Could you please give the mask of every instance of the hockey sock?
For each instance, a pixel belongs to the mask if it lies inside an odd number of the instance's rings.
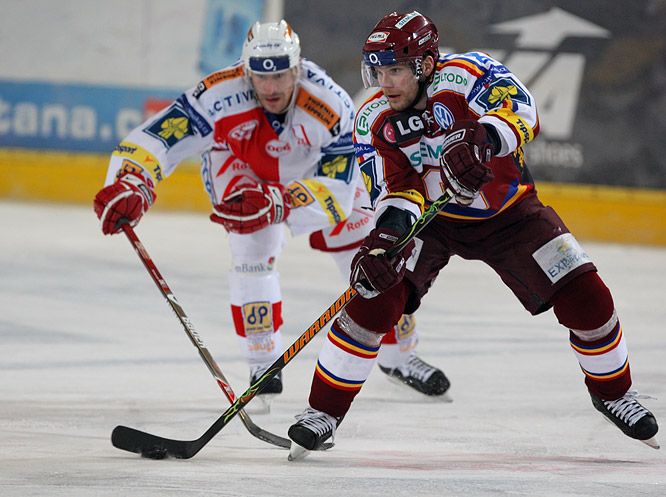
[[[282,338],[280,330],[282,323],[282,305],[278,277],[277,273],[273,272],[259,276],[230,272],[229,276],[231,303],[231,310],[235,329],[241,349],[250,366],[263,365],[272,363],[283,350]]]
[[[354,398],[358,394],[369,375],[377,357],[381,335],[369,336],[372,340],[376,340],[376,344],[372,345],[362,343],[343,331],[339,317],[332,325],[319,355],[313,378],[309,401],[310,406],[338,418],[344,416],[349,409]]]
[[[390,332],[386,334],[382,340],[378,358],[378,364],[384,368],[393,369],[398,368],[406,363],[412,351],[415,349],[418,342],[418,334],[415,325],[415,318],[411,315],[403,315],[399,322]]]
[[[631,377],[626,344],[620,323],[616,313],[610,292],[596,272],[588,272],[579,276],[559,291],[553,299],[555,313],[560,323],[570,328],[570,344],[585,376],[585,382],[590,392],[604,400],[614,400],[624,395],[631,385]]]

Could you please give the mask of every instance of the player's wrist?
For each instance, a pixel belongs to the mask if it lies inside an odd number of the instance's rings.
[[[132,172],[126,172],[117,178],[116,182],[121,183],[141,195],[144,205],[144,210],[148,210],[153,204],[156,199],[156,193],[150,184],[142,175]]]
[[[486,133],[487,141],[491,147],[492,155],[493,156],[497,155],[501,149],[501,140],[499,134],[496,127],[488,123],[481,123],[485,129]]]

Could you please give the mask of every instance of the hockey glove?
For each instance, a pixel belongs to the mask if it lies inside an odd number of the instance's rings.
[[[462,120],[454,123],[448,130],[442,146],[442,155],[440,160],[442,177],[446,185],[446,190],[455,198],[456,202],[462,205],[470,205],[478,195],[483,186],[493,180],[494,176],[492,170],[485,164],[492,159],[494,152],[493,142],[489,139],[488,134],[484,125],[472,120]]]
[[[124,223],[129,223],[132,227],[136,226],[142,216],[154,202],[156,197],[151,181],[145,179],[142,175],[131,172],[123,173],[114,183],[101,189],[94,198],[94,210],[102,225],[102,232],[106,235],[118,233]]]
[[[212,221],[223,225],[227,231],[242,234],[249,234],[264,228],[271,224],[277,224],[285,221],[289,215],[292,206],[291,197],[281,184],[255,184],[242,186],[225,196],[220,204],[213,205],[214,212],[209,216]]]
[[[388,228],[374,228],[365,239],[362,245],[352,260],[350,281],[351,285],[362,297],[367,299],[372,298],[398,284],[402,279],[406,270],[406,261],[410,256],[415,246],[413,239],[399,254],[390,259],[386,257],[385,253],[399,238],[399,232]]]

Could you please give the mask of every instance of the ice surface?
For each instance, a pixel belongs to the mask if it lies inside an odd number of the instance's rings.
[[[429,400],[396,385],[375,370],[338,432],[336,448],[295,463],[287,462],[287,451],[271,447],[249,435],[237,418],[192,460],[147,460],[110,446],[112,428],[121,423],[167,437],[190,439],[199,437],[227,406],[227,401],[123,235],[103,238],[91,208],[2,202],[0,214],[0,496],[167,496],[200,495],[239,496],[499,496],[666,496],[666,454],[626,438],[593,409],[566,334],[551,313],[534,318],[528,315],[494,274],[479,263],[455,260],[440,276],[417,315],[421,335],[420,356],[442,367],[452,382],[451,404]],[[238,394],[247,387],[248,371],[237,346],[228,311],[227,268],[229,261],[224,232],[201,214],[173,214],[154,211],[144,219],[136,231],[204,341]],[[635,386],[660,398],[646,403],[664,424],[666,419],[666,308],[666,249],[584,243],[614,295],[627,338]],[[279,264],[283,286],[286,344],[295,339],[346,287],[329,258],[308,248],[307,237],[289,240]],[[304,408],[322,332],[285,368],[285,393],[273,402],[273,414],[252,417],[257,424],[284,436],[295,414]]]

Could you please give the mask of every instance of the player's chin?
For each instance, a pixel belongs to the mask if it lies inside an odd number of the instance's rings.
[[[389,105],[393,111],[402,111],[406,109],[407,108],[407,104],[406,104],[404,99],[400,98],[389,98],[388,101]]]
[[[265,98],[260,98],[260,102],[264,108],[268,111],[272,113],[281,113],[286,107],[288,102],[285,102],[285,99],[281,97],[263,97]]]

